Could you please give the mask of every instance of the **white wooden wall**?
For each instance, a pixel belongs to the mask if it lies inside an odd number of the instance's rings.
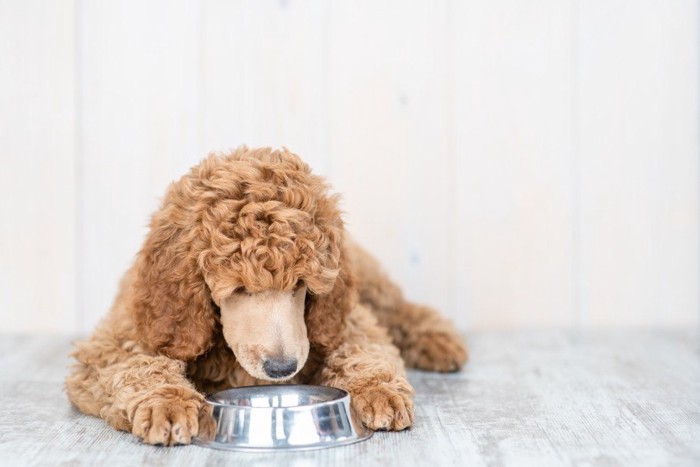
[[[87,333],[109,308],[120,276],[131,262],[146,232],[145,226],[165,187],[210,150],[246,145],[285,145],[301,155],[343,194],[349,229],[379,258],[412,299],[434,304],[465,329],[497,327],[697,324],[700,317],[700,9],[696,0],[505,0],[357,1],[15,0],[0,0],[0,332]]]

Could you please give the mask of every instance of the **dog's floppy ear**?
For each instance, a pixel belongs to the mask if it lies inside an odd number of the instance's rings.
[[[173,225],[173,221],[164,210],[155,215],[151,224],[151,230],[137,259],[133,290],[133,312],[138,334],[143,344],[155,352],[180,360],[190,360],[206,352],[211,345],[216,319],[209,290],[200,271],[192,245],[196,240],[194,229],[187,231]]]
[[[332,289],[329,293],[321,295],[309,295],[307,300],[305,321],[311,346],[316,348],[327,354],[338,347],[341,341],[341,332],[345,324],[345,319],[357,301],[354,279],[351,274],[347,262],[343,261],[337,278]]]

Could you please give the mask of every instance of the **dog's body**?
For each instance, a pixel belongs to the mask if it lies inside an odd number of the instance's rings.
[[[278,382],[330,385],[350,392],[354,408],[368,428],[400,430],[411,426],[413,419],[412,389],[405,376],[404,361],[408,366],[435,371],[455,371],[466,361],[466,349],[453,327],[432,309],[407,302],[372,257],[345,236],[335,198],[328,195],[326,184],[295,156],[285,151],[240,149],[229,155],[212,155],[170,188],[161,208],[153,217],[149,235],[133,266],[124,277],[111,312],[89,340],[78,343],[74,355],[78,363],[66,381],[69,398],[83,412],[101,417],[117,429],[127,430],[151,444],[188,444],[193,436],[211,428],[202,394],[231,387]]]

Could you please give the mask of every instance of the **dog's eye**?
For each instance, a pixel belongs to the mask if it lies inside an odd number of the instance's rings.
[[[303,288],[304,284],[302,281],[298,281],[293,290],[292,294],[294,297],[299,290]]]
[[[252,293],[248,291],[245,287],[241,286],[234,289],[233,294],[246,295],[251,296],[252,294]]]

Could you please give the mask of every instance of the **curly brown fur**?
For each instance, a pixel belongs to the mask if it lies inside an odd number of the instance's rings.
[[[375,259],[357,245],[353,245],[349,250],[356,270],[363,271],[358,277],[359,300],[373,311],[380,325],[388,329],[394,344],[400,349],[402,357],[409,367],[432,371],[457,371],[466,363],[468,356],[466,345],[451,323],[430,307],[415,304],[405,300],[399,287],[389,279]]]
[[[321,178],[310,173],[309,167],[297,157],[285,152],[242,148],[227,156],[210,156],[170,187],[161,209],[153,216],[150,233],[137,259],[132,308],[135,322],[142,340],[153,349],[173,358],[188,360],[199,356],[211,347],[215,320],[211,302],[222,300],[240,286],[254,292],[272,289],[289,290],[301,279],[322,303],[333,293],[334,282],[340,271],[340,250],[343,227],[335,198],[327,194],[328,187]],[[319,307],[311,307],[309,320],[333,320],[323,333],[309,337],[322,339],[321,345],[331,345],[345,309],[326,318]]]
[[[296,156],[283,150],[240,148],[230,154],[212,154],[170,187],[159,210],[153,216],[149,233],[131,269],[125,274],[112,310],[89,339],[76,344],[74,355],[77,362],[66,383],[69,398],[82,412],[99,416],[117,429],[127,430],[151,444],[186,444],[195,436],[213,429],[202,394],[234,386],[280,382],[325,384],[347,389],[353,397],[353,408],[369,428],[398,430],[409,427],[413,421],[412,389],[405,377],[404,365],[396,343],[410,366],[451,371],[465,360],[464,347],[454,329],[431,310],[405,302],[396,286],[382,274],[369,256],[345,237],[336,197],[329,194],[327,184]],[[246,359],[232,351],[238,338],[236,316],[252,316],[259,293],[274,298],[270,313],[248,323],[253,332],[268,336],[271,319],[301,320],[302,343],[297,336],[250,346]],[[289,360],[289,347],[304,343],[309,352],[296,353],[298,365],[280,374],[263,365],[252,367],[256,359],[266,363]],[[292,299],[297,290],[307,291],[306,300]]]

